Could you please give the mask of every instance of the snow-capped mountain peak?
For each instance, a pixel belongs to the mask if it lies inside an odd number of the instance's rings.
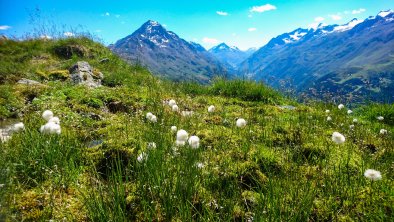
[[[340,32],[346,31],[351,29],[357,25],[363,22],[365,20],[359,20],[356,18],[353,19],[349,22],[343,25],[336,26],[333,31]]]
[[[240,49],[238,47],[234,46],[229,46],[225,43],[222,43],[218,45],[211,48],[209,51],[213,52],[222,51],[240,51]]]
[[[394,11],[390,9],[391,10],[381,11],[379,12],[378,15],[379,16],[383,18],[390,14],[394,12]]]

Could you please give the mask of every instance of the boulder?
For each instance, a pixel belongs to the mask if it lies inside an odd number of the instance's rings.
[[[17,83],[19,84],[32,85],[37,85],[41,84],[41,83],[37,81],[24,78],[20,79]]]
[[[97,87],[101,86],[101,81],[103,77],[103,73],[95,74],[94,75],[93,70],[89,63],[83,61],[79,61],[73,66],[68,70],[71,74],[71,79],[74,84],[82,84],[91,87]]]

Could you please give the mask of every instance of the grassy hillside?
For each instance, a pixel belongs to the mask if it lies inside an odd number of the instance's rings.
[[[22,41],[0,40],[0,117],[6,121],[22,121],[26,130],[14,133],[8,141],[0,144],[0,221],[253,221],[393,221],[394,191],[393,173],[394,145],[394,106],[390,104],[373,104],[355,109],[352,114],[347,114],[347,109],[338,110],[337,105],[320,103],[299,104],[260,84],[238,80],[228,81],[219,79],[207,86],[190,83],[174,83],[155,78],[141,67],[129,66],[101,45],[83,37],[53,41],[39,40]],[[76,61],[88,61],[96,71],[104,74],[103,87],[91,88],[71,84],[68,70]],[[40,134],[40,127],[47,122],[40,116],[47,108],[60,118],[61,134]],[[190,136],[197,135],[201,141],[196,150],[188,145],[181,147],[175,146],[176,132],[171,131],[171,126],[186,130]],[[381,171],[382,180],[372,181],[363,175],[367,168]],[[342,133],[347,140],[339,146],[330,139],[334,131]],[[37,80],[42,84],[33,86],[15,83],[22,78]],[[176,113],[164,102],[174,98],[180,110]],[[244,128],[238,128],[235,121],[242,117],[248,122]],[[157,122],[151,122],[145,117],[149,111],[157,116]],[[194,111],[192,116],[181,115],[184,110]],[[210,105],[215,105],[215,112],[206,111]],[[380,129],[386,129],[388,134],[379,134]],[[384,116],[382,121],[377,120],[377,116]],[[333,121],[326,121],[329,115]]]

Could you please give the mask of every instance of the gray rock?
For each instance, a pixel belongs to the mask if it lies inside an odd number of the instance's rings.
[[[279,105],[281,106],[277,106],[282,109],[295,110],[296,108],[296,107],[289,105]]]
[[[101,81],[103,77],[103,76],[102,72],[96,75],[93,74],[93,70],[89,63],[83,61],[79,61],[73,66],[68,70],[71,74],[71,79],[74,84],[82,84],[91,87],[97,87],[101,86]]]
[[[41,84],[40,82],[33,80],[23,78],[21,79],[16,83],[20,84],[33,85],[37,85]]]
[[[106,63],[110,61],[110,59],[108,58],[104,58],[99,61],[101,63]]]

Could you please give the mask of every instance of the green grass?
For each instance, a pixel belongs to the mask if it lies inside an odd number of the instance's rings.
[[[9,40],[2,44],[1,75],[1,119],[13,117],[25,123],[26,130],[12,135],[11,140],[0,144],[0,221],[62,221],[64,217],[68,221],[298,221],[392,221],[394,201],[393,163],[394,129],[392,122],[393,104],[373,104],[353,108],[354,113],[350,115],[333,104],[318,102],[298,103],[259,83],[237,80],[229,81],[218,79],[205,86],[192,83],[176,83],[160,80],[152,76],[143,68],[126,64],[104,47],[85,38],[52,41],[32,40],[18,42]],[[46,77],[52,70],[66,70],[78,60],[87,61],[105,75],[103,86],[94,89],[73,85],[66,79],[51,79]],[[45,123],[40,114],[50,108],[61,121],[62,133],[58,135],[42,135],[38,129]],[[193,149],[189,146],[174,148],[175,134],[169,128],[174,125],[201,139],[199,149]],[[179,113],[174,113],[163,101],[175,98],[180,110],[194,110],[193,117],[184,117]],[[71,44],[74,51],[83,48],[84,55],[74,54],[69,58],[60,57],[55,50]],[[372,182],[362,175],[369,168],[380,170],[384,179]],[[31,78],[41,82],[44,86],[28,87],[14,83],[21,78]],[[344,134],[347,141],[341,145],[334,144],[330,137],[335,130]],[[158,123],[148,122],[144,116],[150,111],[158,117]],[[247,126],[241,129],[234,125],[237,118],[246,118]],[[115,102],[126,108],[112,113],[109,107]],[[276,105],[295,105],[295,110],[282,109]],[[215,105],[217,111],[208,114],[208,105]],[[136,158],[143,152],[147,158],[139,163]],[[390,132],[386,135],[378,134],[383,127]],[[156,142],[156,148],[147,148],[150,142]],[[108,63],[100,63],[101,58],[110,58]],[[377,116],[385,116],[384,121],[375,120]],[[332,118],[331,122],[325,121],[329,114]],[[353,118],[358,118],[358,123],[353,123]],[[348,127],[355,124],[354,131]]]

